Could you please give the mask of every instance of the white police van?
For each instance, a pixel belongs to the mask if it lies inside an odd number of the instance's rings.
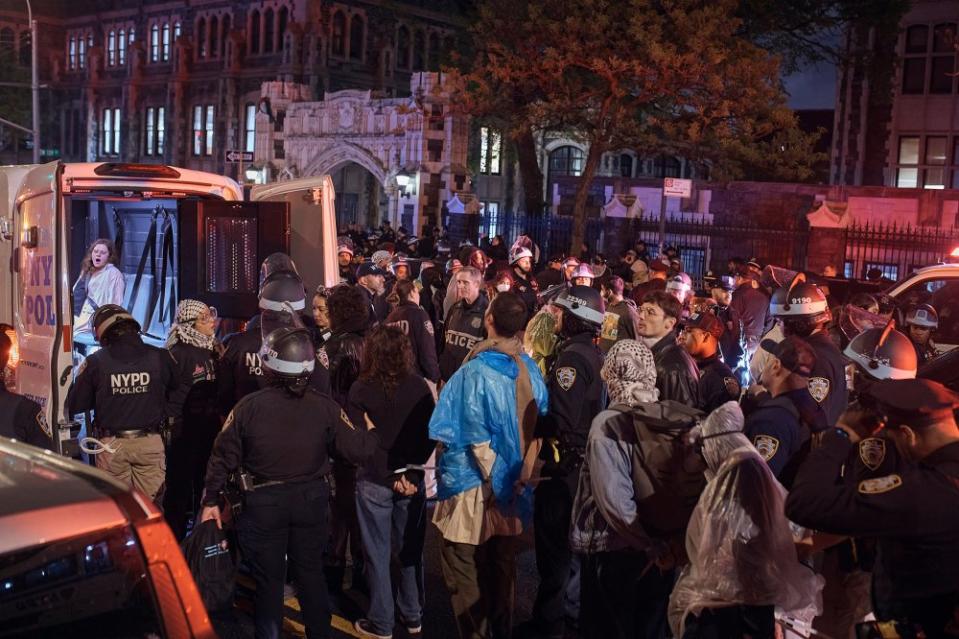
[[[254,187],[247,202],[238,183],[223,176],[160,165],[55,162],[43,165],[0,167],[0,324],[10,325],[16,346],[15,390],[36,400],[45,410],[48,425],[61,424],[59,436],[68,437],[70,416],[63,415],[63,404],[73,378],[74,346],[72,289],[80,274],[80,263],[91,241],[105,237],[118,245],[125,286],[124,305],[140,323],[148,341],[161,344],[169,332],[178,299],[197,298],[218,309],[219,316],[244,321],[256,313],[259,262],[277,250],[291,254],[307,286],[337,283],[336,238],[333,183],[328,175]]]

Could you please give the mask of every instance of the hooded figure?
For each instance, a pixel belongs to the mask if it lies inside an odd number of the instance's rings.
[[[758,452],[741,432],[743,421],[741,410],[735,402],[727,402],[712,412],[702,425],[701,442],[708,483],[690,519],[686,537],[686,547],[689,563],[682,571],[670,599],[669,621],[674,636],[685,639],[706,636],[739,637],[743,636],[774,637],[774,610],[809,623],[821,609],[822,578],[798,562],[791,525],[784,515],[785,490],[775,478]]]

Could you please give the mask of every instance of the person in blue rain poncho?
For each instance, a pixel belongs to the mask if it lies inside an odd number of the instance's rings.
[[[526,305],[515,293],[505,292],[493,299],[483,320],[489,337],[475,346],[443,389],[429,426],[430,438],[441,443],[438,464],[438,499],[433,518],[443,537],[441,560],[444,579],[450,592],[461,639],[477,637],[508,638],[511,632],[515,570],[514,540],[528,523],[532,512],[530,484],[534,481],[542,441],[534,435],[538,415],[546,414],[548,403],[546,387],[538,366],[524,353],[518,335],[526,322]]]

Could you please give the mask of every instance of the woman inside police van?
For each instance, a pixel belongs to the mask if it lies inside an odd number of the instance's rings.
[[[96,240],[89,246],[81,263],[80,275],[73,287],[74,334],[91,334],[90,320],[98,307],[107,304],[116,304],[122,306],[124,301],[125,285],[123,275],[116,265],[118,261],[118,255],[112,240],[101,238]]]

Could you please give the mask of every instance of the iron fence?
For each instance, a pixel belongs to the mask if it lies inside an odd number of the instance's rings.
[[[870,269],[879,269],[888,280],[897,281],[919,268],[942,261],[959,245],[959,228],[946,229],[934,227],[888,224],[858,224],[847,228],[845,235],[845,253],[842,268],[844,276],[851,279],[864,279]]]
[[[771,263],[798,270],[805,269],[808,229],[798,224],[784,224],[778,228],[751,224],[715,224],[711,215],[682,214],[667,218],[665,244],[678,250],[685,270],[698,283],[708,270],[725,272],[729,260],[735,257],[746,259],[756,257],[763,263]],[[521,234],[530,235],[539,246],[544,256],[569,251],[572,235],[572,217],[550,216],[538,218],[507,214],[483,217],[478,231],[487,236],[501,235],[508,246]],[[586,220],[585,243],[590,253],[604,253],[609,258],[616,258],[641,239],[648,245],[651,254],[655,254],[659,241],[659,220],[652,218],[591,218]]]

